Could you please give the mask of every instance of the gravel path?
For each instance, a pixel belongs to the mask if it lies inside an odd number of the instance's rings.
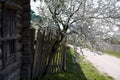
[[[86,59],[90,61],[93,65],[94,66],[95,66],[97,70],[103,73],[106,73],[112,77],[116,80],[120,80],[120,59],[113,56],[107,55],[108,54],[99,55],[95,53],[90,51],[91,50],[83,49],[84,54]],[[77,52],[81,55],[79,48],[78,47]]]

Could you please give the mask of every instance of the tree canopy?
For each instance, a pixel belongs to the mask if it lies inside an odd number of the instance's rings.
[[[98,40],[104,40],[104,39],[109,37],[113,34],[114,30],[114,28],[119,28],[120,22],[120,5],[119,7],[120,1],[116,0],[95,0],[40,0],[40,6],[37,8],[39,13],[39,16],[43,16],[42,17],[39,21],[38,25],[43,28],[48,27],[53,31],[55,35],[58,31],[60,33],[59,36],[59,37],[61,36],[60,42],[61,40],[62,42],[62,38],[66,37],[72,42],[75,44],[81,43],[82,44],[87,44],[88,42],[92,44],[93,44]],[[76,42],[78,43],[75,43]]]

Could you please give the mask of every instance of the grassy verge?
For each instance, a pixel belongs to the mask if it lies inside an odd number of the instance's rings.
[[[120,58],[120,52],[110,51],[112,50],[107,50],[104,52],[110,55],[112,55],[116,57]]]
[[[67,68],[66,72],[62,72],[54,75],[52,76],[53,75],[47,76],[43,79],[41,80],[114,80],[106,74],[101,74],[90,64],[92,63],[90,63],[82,57],[75,53],[73,49],[69,48],[67,51]]]

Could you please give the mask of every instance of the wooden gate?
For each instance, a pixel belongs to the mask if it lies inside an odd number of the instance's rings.
[[[38,77],[42,77],[42,75],[44,72],[48,63],[49,58],[51,54],[51,50],[53,45],[54,45],[55,37],[54,39],[52,38],[56,36],[54,36],[53,32],[50,31],[47,35],[44,29],[43,32],[39,32],[41,31],[39,29],[37,39],[36,50],[34,58],[33,74],[33,79],[34,79]],[[59,72],[63,70],[64,70],[65,66],[65,61],[66,63],[65,58],[66,56],[65,55],[66,51],[65,53],[65,46],[63,45],[61,45],[56,53],[52,59],[51,65],[48,70],[47,73],[44,74],[54,74]]]

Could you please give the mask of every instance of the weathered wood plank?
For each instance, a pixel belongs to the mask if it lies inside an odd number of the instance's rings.
[[[15,39],[13,40],[20,38],[22,36],[17,35],[19,36],[10,37],[0,38],[0,41],[9,41]]]
[[[18,4],[14,2],[9,0],[10,1],[5,1],[5,6],[13,9],[17,9],[22,10],[23,8]]]
[[[17,70],[17,69],[21,67],[21,63],[19,62],[17,62],[9,66],[3,70],[2,70],[0,74],[4,76],[9,76],[12,72]]]

